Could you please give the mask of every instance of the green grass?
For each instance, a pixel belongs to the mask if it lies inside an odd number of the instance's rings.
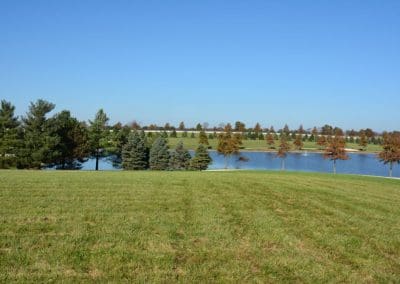
[[[243,140],[243,150],[262,151],[270,151],[270,150],[265,140]],[[198,138],[193,138],[187,137],[185,138],[180,137],[176,138],[168,138],[169,143],[170,147],[174,148],[179,141],[183,141],[186,148],[194,150],[198,147],[198,142],[199,142]],[[304,144],[304,150],[311,151],[317,151],[319,150],[316,144],[313,142],[306,141]],[[365,152],[378,152],[382,150],[381,145],[368,144]],[[218,139],[209,139],[210,147],[215,150],[217,147]],[[347,143],[346,148],[358,150],[359,146],[355,143]],[[279,144],[279,141],[275,140],[276,148]]]
[[[96,281],[103,282],[229,282],[399,282],[400,275],[400,180],[339,175],[269,172],[106,172],[0,171],[0,282],[47,282],[51,281],[78,282]]]

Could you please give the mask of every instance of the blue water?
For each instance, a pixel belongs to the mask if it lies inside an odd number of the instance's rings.
[[[337,160],[337,173],[370,175],[388,176],[389,166],[382,163],[377,159],[375,154],[349,154],[350,159],[345,161]],[[276,153],[256,152],[243,152],[239,154],[248,161],[240,161],[238,156],[233,156],[228,159],[228,168],[235,169],[273,170],[281,170],[281,159],[276,157]],[[333,168],[332,161],[323,159],[322,155],[318,153],[289,153],[285,161],[285,166],[286,170],[295,171],[318,172],[332,172]],[[209,169],[221,169],[225,167],[225,158],[214,151],[210,151],[210,155],[214,162],[210,165]],[[100,170],[121,170],[114,167],[110,161],[105,158],[100,161]],[[95,161],[91,159],[83,164],[82,170],[94,170],[95,166]],[[396,163],[393,167],[393,176],[400,177],[400,165]]]

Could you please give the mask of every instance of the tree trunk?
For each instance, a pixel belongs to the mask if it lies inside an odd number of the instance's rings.
[[[96,161],[95,170],[98,171],[99,169],[99,154],[97,149],[96,152]]]
[[[285,169],[285,159],[282,159],[281,168],[282,171],[286,170]]]
[[[225,165],[225,169],[229,168],[228,167],[228,156],[224,156]]]
[[[392,177],[392,172],[393,164],[394,163],[390,162],[389,167],[389,176]]]
[[[336,174],[336,160],[333,160],[333,173]]]

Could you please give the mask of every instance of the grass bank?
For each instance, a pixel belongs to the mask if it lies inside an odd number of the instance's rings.
[[[85,281],[210,282],[271,282],[278,281],[295,282],[397,282],[400,276],[400,181],[387,179],[354,176],[300,173],[259,172],[93,172],[0,171],[0,282]]]

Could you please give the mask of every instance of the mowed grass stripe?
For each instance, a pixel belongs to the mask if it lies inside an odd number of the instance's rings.
[[[398,281],[400,273],[400,182],[396,180],[354,176],[305,173],[255,172],[69,172],[0,171],[0,281],[106,281],[195,282],[235,282],[239,281],[270,282],[274,281],[327,282],[379,282]]]

